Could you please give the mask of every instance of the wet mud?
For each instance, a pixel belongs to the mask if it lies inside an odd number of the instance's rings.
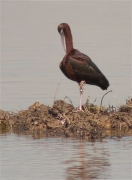
[[[84,139],[88,140],[93,139],[100,139],[109,136],[109,137],[113,136],[120,137],[127,135],[132,135],[132,98],[128,98],[125,105],[121,105],[118,109],[112,106],[106,107],[99,107],[93,104],[87,102],[83,106],[83,111],[78,111],[78,109],[74,107],[71,103],[67,103],[61,100],[56,100],[52,107],[47,106],[38,102],[36,102],[32,105],[26,110],[22,110],[18,112],[14,112],[10,113],[6,111],[0,110],[0,132],[2,133],[10,131],[19,134],[29,134],[34,136],[34,138],[39,138],[44,136],[49,137],[62,137]]]

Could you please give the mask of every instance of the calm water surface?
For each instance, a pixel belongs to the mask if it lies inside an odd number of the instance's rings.
[[[132,179],[132,137],[124,137],[121,139],[105,139],[101,142],[83,142],[73,139],[53,138],[49,138],[33,139],[29,136],[20,136],[13,134],[8,134],[0,136],[1,144],[0,149],[1,155],[0,159],[1,163],[1,180],[37,180],[35,179],[44,180],[63,180],[61,179],[70,180],[75,179],[73,180],[102,179],[120,179],[127,180]]]
[[[57,30],[58,25],[63,22],[67,22],[71,27],[72,33],[73,35],[74,47],[78,49],[89,56],[101,70],[109,80],[111,86],[107,89],[114,92],[107,94],[103,101],[104,105],[112,104],[116,106],[117,104],[113,96],[116,96],[117,100],[122,103],[125,103],[126,98],[131,95],[131,14],[131,2],[127,1],[114,1],[110,2],[104,1],[72,2],[64,2],[32,1],[18,2],[10,0],[8,1],[2,1],[1,6],[1,85],[1,92],[2,96],[0,101],[2,109],[11,111],[25,109],[35,102],[39,102],[48,105],[52,105],[54,98],[57,85],[60,84],[56,99],[64,99],[65,95],[70,98],[74,106],[78,106],[79,100],[79,91],[77,83],[66,78],[59,69],[59,64],[65,54],[61,44],[60,36]],[[92,104],[96,98],[96,104],[99,105],[102,97],[106,91],[102,91],[99,87],[86,85],[84,91],[83,102],[85,103],[88,96],[90,96],[90,101]]]

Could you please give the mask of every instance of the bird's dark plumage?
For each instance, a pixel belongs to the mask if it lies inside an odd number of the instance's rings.
[[[60,64],[60,68],[61,70],[67,78],[68,78],[79,83],[80,95],[80,99],[79,110],[82,110],[82,101],[83,87],[85,83],[88,84],[99,86],[100,88],[104,90],[108,88],[109,84],[109,82],[103,74],[99,69],[88,56],[82,53],[73,47],[72,36],[71,32],[70,27],[69,25],[65,23],[61,23],[58,27],[58,32],[60,33],[63,47],[66,53],[66,54]]]
[[[66,77],[81,84],[81,82],[92,85],[95,85],[99,87],[103,90],[105,90],[108,88],[109,84],[108,80],[106,78],[103,74],[90,58],[86,55],[75,49],[74,50],[73,44],[71,31],[69,25],[65,23],[61,23],[58,27],[58,32],[60,33],[62,41],[62,44],[66,53],[66,54],[60,64],[60,68]],[[81,99],[81,95],[82,87],[80,87],[80,99]],[[81,110],[81,100],[80,101],[80,105],[79,109]]]
[[[109,83],[105,76],[102,73],[89,57],[75,49],[73,49],[67,56],[67,53],[60,64],[60,68],[66,77],[74,81],[80,82],[83,80],[87,83],[85,84],[89,84],[98,86],[103,90],[107,89],[107,88],[109,85]]]

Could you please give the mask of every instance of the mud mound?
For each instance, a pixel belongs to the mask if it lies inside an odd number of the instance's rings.
[[[11,115],[7,112],[2,110],[0,110],[0,132],[4,132],[9,130],[10,126],[9,122],[10,116]]]
[[[19,111],[18,113],[11,113],[0,110],[0,131],[2,132],[6,130],[10,130],[15,133],[22,134],[32,134],[36,138],[43,136],[59,136],[79,138],[88,140],[92,139],[101,138],[107,136],[112,136],[112,135],[116,136],[131,135],[132,123],[132,100],[131,98],[126,101],[126,105],[121,105],[117,111],[116,108],[108,106],[108,108],[104,107],[99,107],[92,104],[87,103],[83,105],[83,111],[79,111],[73,107],[73,105],[67,103],[61,100],[55,101],[53,107],[51,107],[41,104],[38,102],[35,103],[26,110]]]

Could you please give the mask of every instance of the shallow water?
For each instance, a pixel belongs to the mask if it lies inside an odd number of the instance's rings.
[[[12,111],[25,109],[35,102],[39,102],[48,105],[52,105],[54,100],[55,92],[58,84],[60,84],[56,98],[59,99],[64,99],[65,95],[70,98],[74,106],[78,106],[79,100],[79,92],[77,83],[69,80],[62,73],[59,68],[59,64],[65,54],[62,47],[60,37],[57,31],[57,26],[62,22],[67,22],[71,27],[74,43],[74,47],[78,49],[89,56],[106,76],[110,83],[110,87],[107,89],[114,91],[106,95],[102,104],[108,106],[108,104],[118,105],[113,96],[115,96],[120,103],[125,103],[126,98],[131,95],[131,2],[127,1],[114,1],[110,2],[104,1],[74,2],[64,2],[32,1],[18,2],[10,0],[8,1],[2,1],[1,6],[1,84],[1,93],[2,95],[0,101],[1,109]],[[88,96],[90,96],[90,101],[92,104],[96,98],[96,104],[99,105],[102,97],[106,92],[95,86],[86,85],[84,90],[83,103],[85,103]]]
[[[6,135],[1,135],[1,144],[0,149],[1,155],[0,159],[1,165],[1,180],[35,180],[37,179],[42,180],[47,179],[45,180],[79,179],[77,180],[98,179],[132,179],[132,137],[124,137],[121,139],[116,138],[112,139],[105,139],[101,142],[82,142],[78,140],[73,139],[53,138],[49,138],[33,139],[29,136],[21,136],[13,134],[8,134]]]

